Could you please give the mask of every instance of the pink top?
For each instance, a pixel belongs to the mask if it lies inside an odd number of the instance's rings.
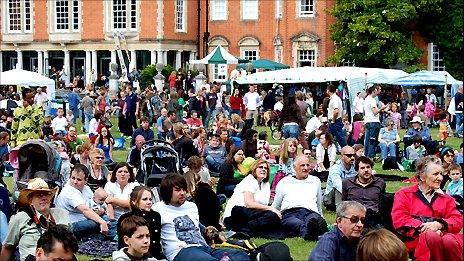
[[[352,133],[352,138],[355,142],[359,140],[359,139],[362,135],[363,131],[363,122],[361,121],[357,121],[352,123],[353,128]]]
[[[390,116],[395,125],[394,128],[398,128],[399,125],[400,127],[401,114],[398,112],[390,112]]]

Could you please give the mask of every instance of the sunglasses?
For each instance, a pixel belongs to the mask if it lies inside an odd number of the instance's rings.
[[[349,157],[353,157],[356,155],[354,154],[344,154],[344,156],[348,157],[351,158]]]
[[[349,219],[351,223],[356,224],[360,221],[363,224],[365,224],[365,217],[361,217],[355,216],[350,217],[342,216],[342,218],[344,218]]]
[[[94,158],[98,159],[104,159],[104,157],[98,156]]]

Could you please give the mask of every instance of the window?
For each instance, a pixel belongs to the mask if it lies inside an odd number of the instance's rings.
[[[227,77],[227,65],[225,64],[215,64],[213,67],[213,80],[215,81],[217,80],[221,81],[225,81]]]
[[[212,14],[211,19],[214,20],[227,20],[227,0],[213,0],[212,3]]]
[[[59,32],[79,31],[79,0],[55,0],[55,30]]]
[[[281,45],[276,45],[275,48],[275,61],[281,63],[282,63],[283,59],[283,49]]]
[[[299,13],[298,11],[299,17],[314,17],[315,12],[314,9],[314,0],[298,0],[299,2]]]
[[[282,19],[283,15],[283,0],[275,0],[276,8],[276,13],[275,17],[278,19]]]
[[[440,54],[438,46],[432,43],[430,43],[429,46],[429,57],[431,57],[431,59],[429,59],[429,69],[433,71],[445,71],[445,67],[444,65],[443,58]]]
[[[186,30],[186,6],[186,1],[184,0],[176,0],[176,13],[175,17],[176,21],[175,26],[176,31],[185,32]]]
[[[312,66],[312,67],[316,66],[316,63],[315,50],[298,50],[298,65],[299,67],[306,66]]]
[[[31,0],[8,0],[7,3],[7,28],[8,32],[18,32],[20,33],[31,32]]]
[[[137,31],[137,0],[112,0],[112,24],[114,30],[123,31]]]
[[[242,19],[245,20],[257,20],[258,18],[258,0],[242,0]]]
[[[244,50],[242,56],[245,59],[250,61],[257,60],[258,58],[258,51],[256,50]]]

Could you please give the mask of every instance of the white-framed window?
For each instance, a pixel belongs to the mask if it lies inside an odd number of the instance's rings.
[[[430,43],[429,46],[429,70],[434,71],[445,71],[445,66],[443,60],[443,58],[439,51],[439,47],[436,45],[432,43]]]
[[[111,30],[118,31],[137,31],[138,23],[137,11],[138,7],[137,0],[112,0],[111,9]]]
[[[252,49],[248,50],[242,50],[242,55],[243,59],[249,60],[250,61],[257,60],[258,58],[258,50],[256,49]]]
[[[80,28],[79,24],[80,24],[79,18],[80,0],[55,0],[53,9],[54,11],[54,28],[56,32],[68,32],[72,31],[77,32]]]
[[[242,5],[242,19],[245,20],[257,20],[258,18],[258,0],[241,0]]]
[[[298,16],[301,17],[314,17],[315,13],[315,6],[314,4],[315,0],[297,0],[298,2]]]
[[[275,12],[276,10],[275,18],[278,19],[282,19],[283,17],[283,0],[275,0],[275,6],[276,4]]]
[[[227,65],[225,64],[216,64],[214,65],[213,66],[213,81],[225,81],[227,78]]]
[[[297,62],[298,67],[306,66],[310,66],[315,67],[316,65],[316,54],[315,50],[299,50],[297,51],[298,59],[298,64]]]
[[[277,62],[282,63],[283,59],[283,49],[282,45],[275,45],[275,60],[274,58],[275,62]]]
[[[227,20],[227,10],[228,0],[212,0],[212,11],[211,20]]]
[[[28,33],[32,32],[32,13],[31,0],[7,0],[5,3],[6,16],[5,14],[6,22],[6,33]]]
[[[179,32],[186,32],[186,0],[176,0],[175,13],[175,30]]]

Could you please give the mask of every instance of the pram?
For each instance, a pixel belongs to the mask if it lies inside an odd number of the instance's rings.
[[[146,186],[151,187],[155,187],[159,186],[163,177],[170,173],[179,173],[180,169],[180,163],[178,154],[170,143],[164,141],[158,140],[151,140],[153,141],[148,141],[143,144],[141,150],[141,168],[143,176],[143,182]]]
[[[30,179],[39,177],[45,180],[50,186],[55,187],[60,184],[61,159],[57,151],[44,141],[42,140],[30,140],[20,146],[19,149],[13,149],[10,155],[10,161],[12,165],[16,170],[14,175],[16,183],[16,189],[20,190],[27,187],[27,181]]]

